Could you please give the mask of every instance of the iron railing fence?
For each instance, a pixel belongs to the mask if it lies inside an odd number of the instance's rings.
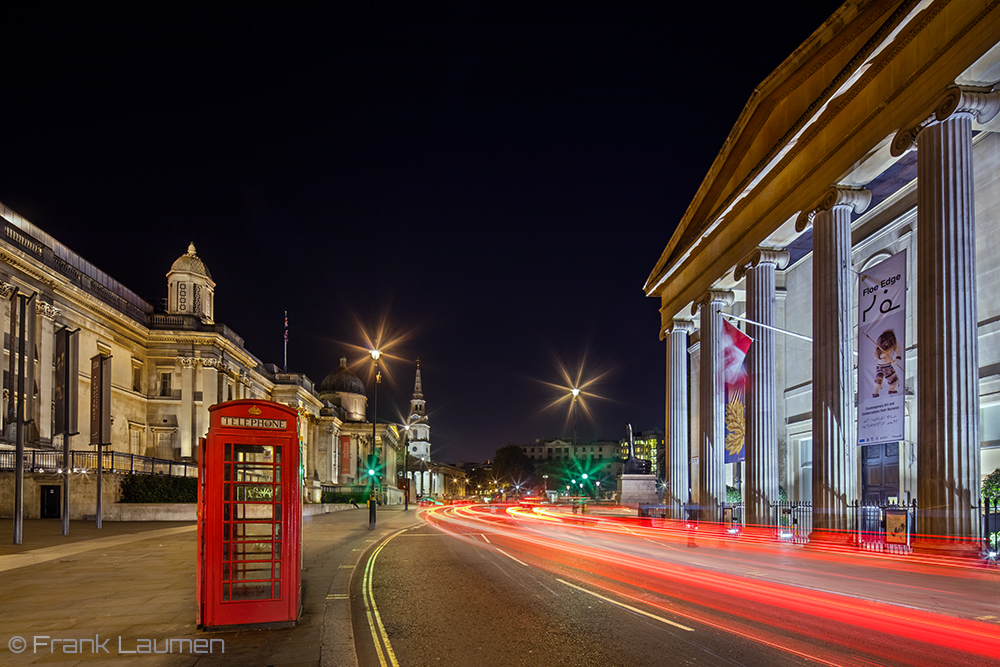
[[[856,538],[857,545],[864,550],[902,554],[912,553],[912,538],[916,525],[917,504],[915,500],[908,504],[885,503],[875,504],[862,504],[857,502],[852,506],[855,512]]]
[[[988,553],[996,554],[1000,549],[1000,499],[991,499],[983,498],[981,508],[983,524],[984,550]],[[996,559],[995,555],[990,557]]]
[[[912,554],[912,540],[916,531],[917,501],[913,500],[908,504],[885,503],[877,504],[863,504],[857,501],[851,506],[854,516],[854,542],[858,548],[868,551],[901,554]],[[771,514],[776,538],[780,541],[797,544],[807,544],[813,529],[813,512],[811,502],[781,502],[771,506]],[[1000,499],[993,500],[984,498],[979,508],[982,518],[983,552],[1000,562]],[[744,503],[725,503],[720,509],[720,521],[734,532],[743,527]],[[664,518],[667,510],[665,505],[639,505],[639,517]],[[684,504],[684,513],[688,520],[697,522],[698,505]]]
[[[119,452],[102,452],[102,464],[105,472],[117,473],[156,474],[183,477],[198,477],[197,463],[175,461]],[[98,453],[90,451],[70,451],[69,466],[64,465],[63,452],[56,450],[29,450],[24,452],[23,468],[26,472],[47,473],[60,473],[68,467],[72,472],[85,472],[96,471],[98,466]],[[0,470],[7,471],[15,469],[16,455],[15,450],[0,450]]]
[[[741,532],[744,524],[745,508],[745,503],[741,501],[740,502],[726,503],[721,507],[721,521],[727,528],[732,535]]]
[[[666,505],[658,504],[652,504],[646,505],[640,504],[638,507],[638,516],[641,518],[655,518],[666,519],[668,509]]]
[[[813,526],[813,510],[811,502],[779,502],[771,506],[776,538],[783,542],[795,544],[805,544],[809,542],[809,536],[812,532]]]

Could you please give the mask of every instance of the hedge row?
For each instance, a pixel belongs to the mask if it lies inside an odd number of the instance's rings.
[[[342,504],[355,503],[359,505],[365,505],[367,502],[367,495],[363,493],[355,494],[339,492],[323,492],[321,498],[321,502],[325,504]]]
[[[123,477],[120,489],[122,503],[197,503],[197,491],[198,479],[191,477],[177,477],[157,475],[130,474]]]

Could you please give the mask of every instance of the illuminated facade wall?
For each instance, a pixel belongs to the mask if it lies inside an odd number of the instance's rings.
[[[610,441],[596,441],[574,445],[571,440],[559,439],[550,439],[546,440],[537,440],[533,444],[522,446],[522,450],[529,459],[536,463],[549,461],[556,462],[583,461],[587,460],[602,461],[608,461],[617,460],[620,455],[620,448],[618,444]]]
[[[651,474],[656,475],[658,479],[662,479],[663,461],[663,451],[665,440],[664,431],[660,429],[633,433],[633,441],[636,458],[651,461]],[[627,438],[620,441],[620,456],[625,459],[629,454],[629,443]]]
[[[725,466],[718,425],[724,417],[713,385],[718,369],[716,332],[704,328],[706,308],[771,320],[772,326],[810,339],[777,332],[770,342],[754,324],[737,323],[756,339],[750,351],[768,360],[752,372],[747,392],[746,455],[743,484],[748,516],[766,522],[782,486],[791,500],[812,501],[817,529],[851,528],[851,503],[871,499],[908,501],[935,510],[919,513],[917,532],[967,541],[979,538],[978,509],[981,477],[1000,465],[1000,293],[995,287],[1000,278],[1000,179],[999,94],[991,92],[1000,79],[1000,9],[967,0],[912,5],[879,1],[845,4],[756,89],[646,282],[646,294],[658,298],[662,335],[670,350],[687,348],[690,358],[669,356],[665,469],[689,471],[690,482],[671,489],[667,499],[678,514],[689,493],[703,509],[725,501],[710,484]],[[898,382],[905,399],[902,439],[888,446],[858,447],[856,396],[873,388],[858,386],[858,277],[884,259],[907,252],[905,372]]]
[[[309,497],[318,500],[320,483],[338,483],[338,457],[330,455],[344,421],[333,415],[320,422],[321,401],[311,380],[302,374],[281,372],[274,364],[264,364],[247,350],[241,337],[225,325],[214,321],[215,283],[192,245],[170,268],[166,288],[167,311],[160,311],[24,218],[0,204],[0,290],[4,332],[9,332],[12,292],[37,293],[36,319],[36,428],[28,431],[28,448],[62,450],[62,436],[53,436],[54,336],[61,328],[79,329],[79,435],[71,437],[71,450],[89,450],[90,357],[99,354],[112,356],[112,421],[110,450],[172,460],[190,460],[197,452],[197,440],[208,431],[210,405],[232,399],[255,398],[277,401],[295,407],[299,414]],[[4,373],[3,416],[7,411],[8,394],[6,380],[9,363],[9,335],[5,335],[3,362]],[[14,425],[4,420],[0,448],[13,447]],[[395,462],[394,448],[388,458]]]

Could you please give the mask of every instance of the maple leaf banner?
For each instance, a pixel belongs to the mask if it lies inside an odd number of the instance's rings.
[[[747,373],[745,365],[745,358],[752,341],[749,336],[724,319],[723,323],[722,342],[724,363],[722,370],[725,382],[725,463],[731,463],[745,460],[745,394]]]

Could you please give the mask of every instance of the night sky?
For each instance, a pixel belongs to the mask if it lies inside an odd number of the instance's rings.
[[[567,401],[547,408],[578,375],[589,383],[578,421],[579,439],[624,437],[628,422],[638,431],[663,426],[665,346],[658,338],[658,301],[643,296],[642,286],[753,90],[839,6],[836,2],[685,3],[669,14],[660,3],[608,3],[601,8],[555,10],[549,3],[469,2],[461,3],[362,3],[313,14],[232,4],[229,11],[168,3],[113,12],[90,2],[56,9],[4,7],[0,12],[3,71],[0,113],[0,200],[155,305],[166,296],[166,271],[192,240],[216,282],[216,320],[232,327],[261,362],[283,364],[283,312],[289,317],[288,367],[319,383],[345,356],[370,388],[365,339],[382,331],[389,359],[379,398],[379,419],[402,420],[413,388],[415,358],[420,357],[435,459],[449,462],[483,460],[503,445],[572,434]]]

